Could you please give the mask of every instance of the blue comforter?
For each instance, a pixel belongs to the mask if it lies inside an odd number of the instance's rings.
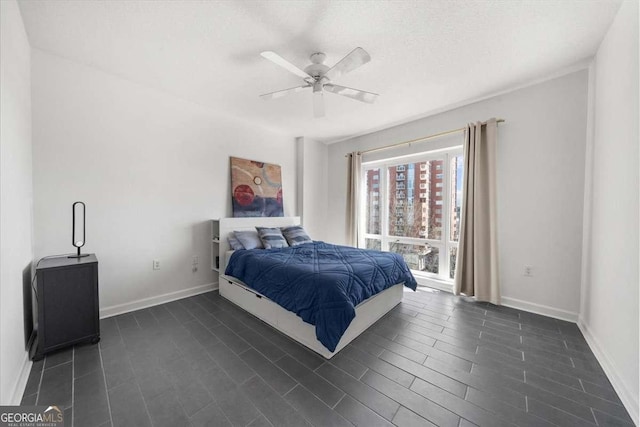
[[[394,285],[401,283],[415,291],[417,284],[402,256],[398,254],[329,244],[322,242],[314,242],[293,247],[266,250],[260,249],[235,251],[229,261],[225,274],[236,278],[286,309],[295,313],[308,323],[315,325],[317,338],[330,351],[334,351],[340,339],[355,316],[355,306],[370,297]]]

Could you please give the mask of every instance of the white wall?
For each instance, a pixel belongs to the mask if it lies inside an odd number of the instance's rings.
[[[222,116],[200,106],[80,64],[34,49],[32,58],[34,191],[35,195],[34,219],[36,236],[35,255],[39,257],[71,251],[71,205],[75,200],[85,201],[87,208],[86,252],[95,252],[100,262],[100,305],[103,312],[114,313],[116,305],[125,304],[121,309],[131,309],[133,301],[200,287],[216,281],[210,269],[210,218],[231,216],[229,155],[281,164],[285,215],[296,215],[296,163],[294,138],[267,131],[251,124]],[[191,272],[192,256],[199,256],[200,267],[197,273]],[[152,259],[161,260],[161,270],[152,271]]]
[[[507,120],[499,128],[498,171],[498,196],[500,275],[503,303],[576,321],[579,307],[586,121],[588,70],[581,70],[561,77],[426,118],[332,145],[329,149],[329,208],[328,223],[331,231],[328,240],[343,243],[345,234],[346,170],[345,153],[412,139],[463,126],[468,122],[500,117]],[[392,150],[366,157],[362,160],[421,151],[461,142],[461,134],[420,144],[400,150]],[[523,277],[524,265],[533,266],[534,277]]]
[[[0,8],[0,233],[1,237],[0,262],[0,405],[19,404],[29,365],[25,344],[23,325],[23,275],[30,277],[30,268],[33,256],[32,247],[32,202],[33,198],[32,175],[31,114],[30,47],[17,3],[13,1],[0,1]]]
[[[632,417],[638,424],[639,334],[638,308],[639,304],[639,192],[638,71],[638,1],[626,1],[622,5],[612,25],[600,46],[594,62],[593,161],[590,177],[591,199],[587,206],[590,216],[588,259],[582,302],[580,326]]]
[[[328,179],[328,147],[324,143],[301,137],[296,139],[298,158],[298,183],[299,187],[298,204],[298,214],[302,216],[302,223],[312,239],[325,241],[328,227],[326,222],[327,218],[328,190],[326,183]]]

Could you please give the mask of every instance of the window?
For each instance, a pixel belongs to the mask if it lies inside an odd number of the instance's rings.
[[[360,247],[389,251],[401,254],[417,278],[430,277],[451,281],[455,268],[459,231],[462,184],[462,151],[458,147],[447,150],[367,163],[363,165],[363,192],[361,200],[361,228],[364,232],[359,243]],[[377,183],[375,191],[379,191],[379,197],[374,197],[373,180]]]

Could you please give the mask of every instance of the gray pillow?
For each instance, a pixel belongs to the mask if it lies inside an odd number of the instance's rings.
[[[280,229],[279,228],[255,227],[263,244],[266,249],[270,249],[287,247],[289,246]]]
[[[281,227],[282,233],[290,246],[295,246],[307,243],[311,243],[313,241],[302,226],[291,226],[289,227]]]
[[[251,230],[242,230],[240,231],[235,231],[234,234],[239,241],[246,250],[259,248],[260,249],[264,248],[263,244],[259,236],[257,231]]]
[[[235,237],[235,233],[230,233],[227,239],[229,244],[233,250],[243,250],[245,249],[241,242]]]

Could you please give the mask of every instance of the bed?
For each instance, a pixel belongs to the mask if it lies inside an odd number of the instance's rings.
[[[252,229],[256,226],[277,227],[299,224],[299,218],[295,217],[279,218],[241,218],[220,220],[221,264],[220,293],[224,297],[312,350],[329,359],[402,300],[405,285],[415,290],[416,282],[400,255],[374,251],[370,251],[318,242],[308,243],[290,248],[264,250],[259,249],[230,252],[225,239],[232,231]]]

